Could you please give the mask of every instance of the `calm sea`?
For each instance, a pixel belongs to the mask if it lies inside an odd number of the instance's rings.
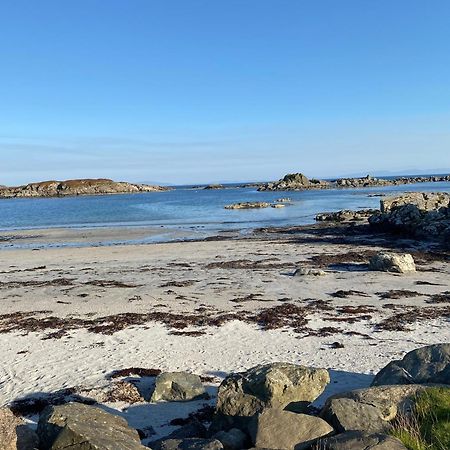
[[[255,188],[212,190],[177,188],[173,191],[124,195],[48,198],[0,199],[0,231],[26,229],[60,227],[84,228],[103,227],[129,227],[152,226],[161,228],[161,236],[166,235],[168,229],[190,230],[196,236],[213,234],[222,230],[238,230],[245,232],[256,227],[308,224],[313,223],[315,214],[319,212],[346,209],[375,208],[379,206],[380,197],[370,197],[375,193],[396,194],[407,191],[450,192],[450,183],[426,183],[378,188],[305,191],[301,192],[257,192]],[[252,210],[225,210],[224,206],[234,202],[273,201],[281,197],[288,197],[292,199],[292,205],[279,209],[271,208]]]

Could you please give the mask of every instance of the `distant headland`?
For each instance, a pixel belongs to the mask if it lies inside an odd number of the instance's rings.
[[[118,182],[108,179],[73,179],[75,180],[57,181],[43,181],[15,187],[0,186],[0,198],[38,197],[57,197],[68,196],[91,195],[122,194],[127,193],[154,192],[165,191],[171,189],[166,187],[143,184],[136,184],[125,182]]]

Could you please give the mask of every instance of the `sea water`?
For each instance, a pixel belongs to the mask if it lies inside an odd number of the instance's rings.
[[[404,192],[418,191],[437,192],[450,192],[450,182],[439,182],[395,186],[351,189],[328,189],[324,190],[259,192],[254,188],[231,188],[218,190],[183,187],[163,192],[94,196],[85,196],[54,198],[32,198],[0,199],[0,231],[62,227],[77,228],[112,227],[132,227],[153,226],[161,229],[160,240],[171,240],[171,235],[167,230],[190,230],[210,235],[220,231],[237,230],[244,233],[258,227],[302,225],[314,223],[314,215],[320,212],[347,209],[379,208],[380,198],[372,194],[397,195]],[[224,209],[226,205],[238,202],[274,202],[281,197],[288,197],[293,201],[284,208],[274,208],[235,210]]]

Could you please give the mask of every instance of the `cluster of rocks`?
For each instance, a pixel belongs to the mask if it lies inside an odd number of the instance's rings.
[[[376,187],[391,186],[407,184],[430,182],[446,182],[450,181],[450,175],[438,176],[399,177],[388,179],[378,178],[367,175],[366,177],[354,178],[341,178],[328,181],[316,179],[309,179],[301,173],[288,174],[278,181],[264,184],[257,189],[260,191],[295,190],[324,189],[331,188],[355,188]]]
[[[219,386],[215,412],[209,427],[194,419],[164,438],[151,442],[148,447],[142,445],[138,432],[130,427],[124,419],[99,407],[78,403],[70,403],[48,406],[41,412],[36,433],[7,408],[0,409],[0,440],[3,450],[136,450],[152,448],[156,450],[237,450],[241,449],[326,450],[405,450],[406,446],[388,434],[397,419],[414,411],[414,396],[434,385],[450,390],[450,343],[427,346],[410,352],[401,360],[391,362],[376,375],[370,388],[354,390],[329,397],[321,410],[316,410],[310,406],[324,391],[330,380],[328,370],[285,363],[275,363],[257,366],[245,372],[229,374]],[[205,390],[198,376],[176,372],[158,375],[151,401],[186,401],[206,396]]]
[[[219,190],[224,189],[224,186],[221,184],[211,184],[204,187],[202,188],[205,190]]]
[[[450,194],[444,193],[408,193],[398,197],[385,198],[380,201],[380,212],[371,216],[369,220],[370,225],[376,229],[384,231],[409,235],[419,238],[429,239],[433,240],[438,239],[448,243],[450,242]]]
[[[231,210],[242,209],[256,209],[272,207],[273,208],[282,208],[286,206],[287,201],[284,200],[286,199],[281,199],[282,201],[277,200],[277,201],[273,203],[265,202],[241,202],[228,205],[227,205],[223,208]]]
[[[128,183],[129,182],[118,182],[108,179],[76,179],[78,180],[55,181],[47,181],[27,184],[22,186],[12,187],[0,187],[0,198],[31,197],[55,197],[66,196],[89,195],[119,194],[124,193],[132,193],[162,191],[170,190],[167,187]]]
[[[330,183],[326,181],[315,179],[308,179],[304,174],[300,173],[291,173],[293,174],[288,174],[278,181],[265,184],[258,187],[258,191],[265,191],[288,190],[298,190],[319,189],[330,188]]]

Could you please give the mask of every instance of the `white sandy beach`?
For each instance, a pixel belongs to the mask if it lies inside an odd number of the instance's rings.
[[[369,385],[375,373],[390,361],[401,357],[408,351],[424,345],[449,341],[448,303],[428,303],[433,296],[449,290],[450,263],[439,259],[420,262],[417,273],[402,275],[368,271],[364,262],[339,263],[325,268],[327,275],[317,277],[292,277],[293,270],[302,264],[314,267],[321,264],[320,256],[331,255],[362,255],[382,248],[376,245],[318,241],[314,235],[304,234],[300,241],[287,234],[250,239],[100,247],[5,250],[0,253],[0,291],[2,306],[0,321],[0,403],[5,404],[30,394],[48,393],[76,386],[93,387],[102,385],[113,370],[131,367],[156,368],[166,371],[186,370],[201,375],[213,376],[215,385],[229,372],[242,370],[264,362],[283,361],[331,369],[332,381],[324,395]],[[287,319],[286,327],[267,327],[247,318],[259,311],[288,304],[307,308],[305,328],[298,330]],[[189,324],[184,328],[173,328],[176,321],[142,320],[142,316],[150,312],[163,316],[178,313],[187,318],[198,316],[218,317],[231,313],[235,315],[218,326]],[[166,425],[171,418],[179,417],[198,407],[199,401],[187,404],[161,407],[155,426],[157,434],[164,435],[172,429]],[[388,330],[378,327],[383,320],[401,314],[413,307],[427,312],[426,317],[408,318],[407,331]],[[87,321],[109,316],[113,322],[125,313],[127,324],[111,334],[87,331]],[[142,425],[142,404],[123,411],[133,426]],[[54,317],[67,324],[67,333],[45,325],[45,321]],[[392,290],[410,291],[408,297],[382,299],[382,294]],[[340,290],[358,291],[341,298],[330,295]],[[331,348],[334,341],[343,344],[343,348]],[[108,405],[122,411],[125,405]],[[155,417],[155,406],[147,405]]]

